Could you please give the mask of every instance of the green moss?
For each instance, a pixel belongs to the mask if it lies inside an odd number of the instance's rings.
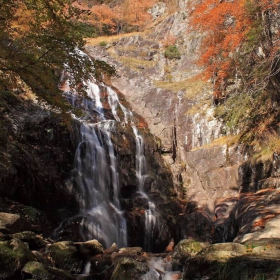
[[[35,279],[51,279],[52,275],[47,272],[44,267],[43,264],[33,261],[32,262],[28,262],[25,266],[24,265],[23,272],[27,274],[31,274],[34,280]]]
[[[164,56],[169,59],[180,59],[181,57],[178,47],[175,45],[170,45],[172,46],[167,46],[164,52]]]
[[[27,262],[32,261],[35,259],[33,255],[29,249],[28,249],[24,243],[17,239],[11,239],[13,240],[9,241],[0,242],[0,279],[7,279],[4,277],[10,277],[12,276],[24,266]]]
[[[101,46],[105,46],[103,47],[107,46],[107,42],[106,41],[102,41],[98,44]]]

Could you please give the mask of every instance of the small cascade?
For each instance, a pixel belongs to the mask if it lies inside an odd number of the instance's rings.
[[[146,164],[146,160],[144,152],[144,140],[140,134],[136,126],[132,126],[136,141],[136,174],[138,179],[140,194],[147,199],[148,203],[148,208],[145,212],[145,229],[144,248],[147,252],[151,251],[151,247],[153,232],[156,227],[158,223],[158,214],[156,210],[155,204],[151,201],[145,192],[144,187],[147,176]]]

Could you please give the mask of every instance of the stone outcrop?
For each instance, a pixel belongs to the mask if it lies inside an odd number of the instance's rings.
[[[88,44],[86,48],[87,52],[94,57],[101,59],[115,66],[118,72],[118,76],[112,78],[109,83],[121,92],[134,110],[145,119],[150,130],[157,138],[159,148],[166,165],[171,168],[175,192],[178,198],[188,203],[185,210],[179,213],[181,226],[181,238],[194,238],[201,241],[219,242],[232,241],[238,234],[236,228],[233,228],[229,217],[236,209],[240,193],[255,192],[261,189],[279,187],[278,154],[257,158],[254,151],[245,145],[236,144],[238,131],[234,131],[223,124],[223,120],[215,118],[215,106],[212,102],[212,96],[211,83],[201,81],[196,75],[201,73],[201,69],[195,64],[202,37],[202,34],[192,32],[188,23],[193,1],[179,1],[180,11],[157,20],[150,31],[120,38],[108,43],[106,47]],[[168,59],[164,54],[167,44],[175,44],[180,52],[181,59]],[[132,221],[138,220],[142,213],[138,212],[131,217]],[[156,9],[152,13],[156,16]]]

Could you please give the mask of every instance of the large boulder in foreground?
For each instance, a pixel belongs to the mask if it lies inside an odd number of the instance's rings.
[[[65,271],[47,266],[40,263],[39,262],[31,261],[26,264],[22,270],[22,272],[21,273],[25,280],[26,279],[47,280],[73,280],[77,278]]]
[[[273,244],[273,240],[267,240],[263,243],[255,244],[248,244],[244,245],[236,243],[223,243],[210,245],[198,253],[195,257],[187,259],[184,268],[184,273],[183,280],[192,280],[196,278],[201,279],[210,279],[221,280],[230,279],[241,280],[248,279],[246,280],[265,279],[278,279],[280,263],[280,252],[278,243]]]
[[[35,261],[35,258],[32,253],[23,242],[18,239],[12,239],[12,240],[0,242],[0,280],[9,279],[20,279],[20,271],[28,261]]]

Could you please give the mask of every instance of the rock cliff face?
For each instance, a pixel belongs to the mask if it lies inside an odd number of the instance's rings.
[[[244,145],[234,145],[234,132],[230,131],[222,122],[214,117],[214,107],[211,97],[211,85],[198,79],[196,75],[201,71],[195,63],[202,35],[192,31],[188,23],[190,8],[189,1],[179,1],[180,11],[170,15],[165,14],[160,19],[156,19],[152,28],[148,31],[134,35],[117,39],[103,47],[88,43],[87,52],[94,57],[102,59],[115,66],[119,75],[111,80],[112,85],[122,92],[134,110],[145,119],[152,133],[160,139],[160,149],[167,165],[171,168],[177,196],[189,202],[185,213],[182,217],[182,237],[194,237],[214,241],[224,241],[222,234],[227,234],[232,237],[230,233],[219,232],[221,221],[215,221],[220,215],[220,200],[226,200],[225,207],[228,214],[232,210],[239,198],[240,193],[247,192],[254,192],[260,189],[270,187],[277,188],[279,184],[278,170],[275,156],[265,160],[253,160],[254,152]],[[175,44],[181,55],[181,59],[170,59],[165,56],[166,46]],[[196,229],[205,227],[211,232],[206,239],[205,231]],[[197,223],[198,217],[202,218],[199,226]],[[156,10],[151,12],[156,17]],[[189,229],[185,229],[188,222]]]
[[[75,152],[81,140],[80,122],[76,120],[70,120],[69,126],[64,126],[56,114],[31,102],[21,101],[14,95],[14,106],[3,107],[1,112],[4,122],[3,128],[8,133],[1,136],[1,155],[0,192],[1,196],[11,199],[17,202],[1,201],[1,211],[5,218],[5,212],[18,215],[19,224],[24,224],[26,219],[20,220],[28,214],[28,206],[35,207],[46,213],[47,217],[52,223],[47,222],[44,230],[39,222],[37,230],[49,235],[63,219],[77,215],[80,211],[79,198],[81,194],[76,185],[68,183],[73,174]],[[156,222],[152,229],[150,239],[150,251],[162,251],[173,237],[178,241],[180,237],[180,228],[176,226],[178,221],[178,214],[182,212],[182,205],[176,197],[174,190],[170,169],[162,160],[159,140],[150,133],[144,120],[135,114],[133,121],[143,138],[143,155],[145,159],[145,178],[143,189],[139,189],[136,153],[137,149],[135,134],[131,126],[123,122],[115,122],[111,132],[111,140],[117,164],[116,169],[120,191],[120,203],[127,223],[128,239],[128,246],[144,246],[146,215],[150,202],[154,204],[157,212],[155,216]],[[79,228],[71,223],[60,237],[69,240],[82,240]],[[109,119],[113,117],[108,103],[104,102],[105,113]],[[102,92],[102,99],[107,101],[108,95],[103,87]],[[31,216],[37,219],[36,209],[30,208]],[[109,197],[113,191],[110,184],[108,191]],[[27,205],[25,210],[24,206],[16,206],[18,202]],[[92,182],[91,189],[96,182]],[[93,116],[94,121],[98,116]]]

